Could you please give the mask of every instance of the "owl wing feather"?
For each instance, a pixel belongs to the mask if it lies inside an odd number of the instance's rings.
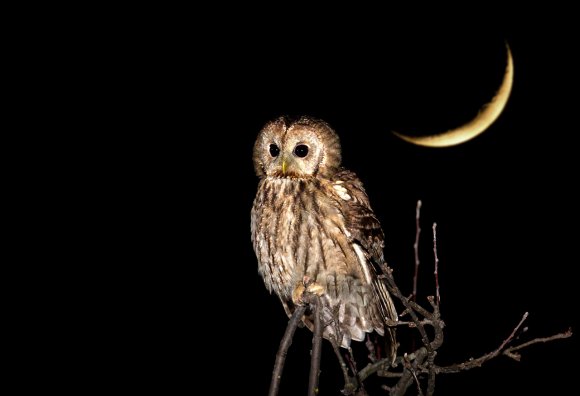
[[[332,180],[345,190],[346,194],[341,201],[346,229],[350,235],[351,243],[360,247],[365,255],[366,260],[359,260],[363,274],[369,274],[373,289],[378,297],[381,317],[395,321],[399,319],[392,299],[383,281],[378,276],[383,273],[381,265],[385,263],[383,252],[384,244],[384,235],[379,221],[370,207],[370,202],[362,184],[354,172],[343,169],[336,174]],[[386,327],[390,344],[390,353],[393,360],[396,355],[396,346],[395,329]]]

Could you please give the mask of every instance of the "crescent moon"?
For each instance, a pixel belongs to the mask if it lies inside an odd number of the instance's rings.
[[[483,132],[497,119],[504,109],[511,93],[513,82],[514,69],[512,55],[509,47],[506,43],[507,53],[507,64],[502,84],[491,101],[482,107],[474,119],[461,126],[436,135],[424,136],[409,136],[393,131],[396,136],[410,143],[422,146],[431,147],[446,147],[460,144],[474,138]]]

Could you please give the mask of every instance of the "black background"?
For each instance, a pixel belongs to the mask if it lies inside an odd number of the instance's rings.
[[[541,19],[518,29],[496,20],[461,24],[411,21],[394,26],[392,16],[370,21],[366,15],[337,20],[302,12],[286,20],[273,17],[219,21],[200,28],[195,22],[145,21],[114,40],[114,57],[97,68],[95,79],[104,83],[107,97],[100,105],[98,145],[106,146],[107,192],[100,198],[115,220],[103,242],[123,249],[106,275],[122,298],[111,298],[112,313],[106,312],[105,333],[114,346],[110,366],[103,371],[104,378],[126,379],[128,388],[186,389],[194,393],[207,386],[213,393],[266,395],[276,351],[287,321],[277,297],[268,294],[259,275],[250,240],[250,211],[257,185],[251,158],[254,138],[265,122],[280,115],[311,115],[328,121],[341,137],[344,165],[359,174],[386,235],[385,255],[403,291],[411,293],[416,200],[423,200],[419,302],[434,293],[431,224],[437,222],[442,315],[446,323],[445,341],[437,358],[440,365],[460,362],[492,351],[508,336],[525,311],[531,313],[520,341],[564,331],[577,322],[575,283],[578,203],[575,142],[578,80],[573,31],[563,22],[548,26]],[[438,377],[437,394],[570,393],[574,383],[571,350],[578,344],[574,339],[534,346],[522,352],[522,363],[500,357],[470,372]],[[513,53],[515,72],[513,92],[501,117],[481,136],[456,147],[434,149],[415,146],[396,138],[390,131],[421,134],[440,132],[469,121],[494,94],[503,79],[507,40]],[[302,328],[291,349],[282,383],[283,395],[306,393],[310,334]],[[320,394],[338,394],[342,381],[332,353],[324,349]]]

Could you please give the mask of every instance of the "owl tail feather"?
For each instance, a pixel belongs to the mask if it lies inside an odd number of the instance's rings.
[[[366,335],[373,332],[377,332],[380,336],[385,336],[386,350],[390,359],[394,361],[397,349],[396,332],[394,328],[388,327],[385,324],[378,304],[358,305],[355,301],[339,302],[333,301],[326,294],[323,298],[322,323],[327,324],[323,331],[323,337],[328,340],[335,339],[340,346],[345,349],[349,348],[352,340],[357,341],[365,341]],[[301,321],[312,331],[314,327],[314,319],[313,312],[307,310]],[[294,304],[290,301],[282,301],[284,308],[289,318],[294,311]],[[363,313],[359,308],[363,309]]]

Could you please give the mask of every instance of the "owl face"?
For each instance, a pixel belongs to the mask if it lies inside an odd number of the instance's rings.
[[[335,132],[325,122],[307,117],[303,117],[297,120],[293,121],[285,117],[281,117],[266,124],[259,134],[255,144],[253,158],[256,174],[261,177],[266,176],[288,178],[329,177],[337,171],[340,165],[341,157],[341,152],[339,139]]]

